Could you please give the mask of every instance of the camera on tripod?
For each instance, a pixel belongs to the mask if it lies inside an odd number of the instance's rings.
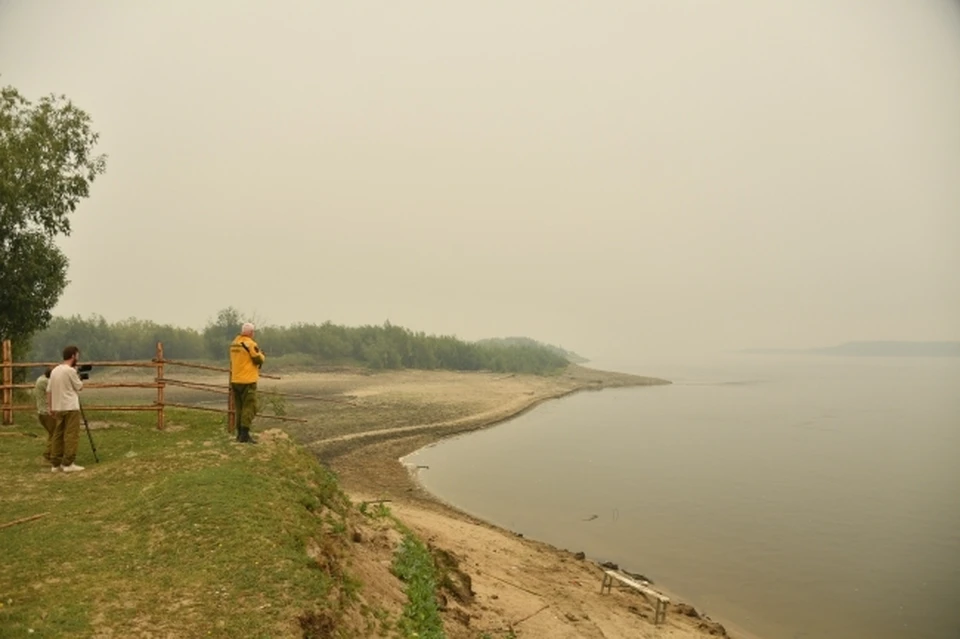
[[[79,375],[80,380],[85,380],[89,379],[89,372],[92,371],[93,367],[91,364],[86,364],[82,365],[76,366]]]

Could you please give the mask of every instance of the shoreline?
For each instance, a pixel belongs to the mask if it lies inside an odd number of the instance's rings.
[[[576,563],[593,571],[598,583],[603,569],[598,559],[586,557],[538,539],[529,538],[471,514],[429,492],[422,484],[415,469],[404,463],[404,459],[425,448],[433,446],[447,439],[504,424],[531,411],[547,401],[561,399],[583,392],[671,384],[668,380],[597,370],[575,365],[576,384],[572,387],[530,396],[523,401],[485,413],[473,414],[443,422],[412,425],[398,429],[380,429],[331,437],[309,443],[311,447],[322,446],[314,453],[337,473],[352,499],[361,501],[388,500],[398,507],[400,516],[423,518],[425,513],[480,528],[531,547],[538,552],[555,556],[562,563]],[[734,636],[740,639],[759,639],[729,620],[700,614],[698,609],[658,582],[652,586],[671,599],[671,616],[675,620],[686,615],[696,628],[688,636]],[[626,605],[617,614],[624,616],[639,614],[634,606]],[[423,531],[429,536],[434,532],[429,526]],[[630,567],[619,566],[621,571],[631,572]]]
[[[427,499],[450,511],[456,516],[476,522],[506,535],[517,536],[528,541],[544,545],[557,553],[578,554],[537,537],[529,537],[472,514],[453,503],[443,499],[428,490],[419,479],[418,469],[405,464],[399,460],[407,469],[412,481],[423,494],[427,495]],[[744,629],[729,618],[706,613],[704,619],[720,622],[730,639],[761,639],[761,637]],[[702,610],[687,598],[679,595],[677,591],[665,586],[659,580],[650,584],[654,590],[668,597],[672,604],[691,607],[703,614]],[[607,569],[602,559],[585,554],[582,561],[603,570]],[[422,450],[436,445],[448,439],[471,433],[461,433],[426,445],[408,454],[408,457]],[[620,572],[633,576],[641,576],[640,572],[635,572],[633,567],[615,564]]]
[[[407,471],[411,481],[416,487],[417,491],[427,496],[426,498],[461,516],[481,523],[505,534],[516,535],[534,542],[546,545],[557,552],[574,554],[573,552],[541,539],[533,537],[527,537],[493,522],[474,515],[451,502],[443,499],[426,488],[420,478],[419,468],[404,462],[405,459],[414,455],[421,451],[435,446],[449,440],[505,424],[531,411],[544,403],[565,398],[578,394],[581,390],[574,390],[554,398],[543,399],[516,414],[501,421],[473,430],[442,437],[407,454],[397,460]],[[710,615],[708,619],[720,622],[726,630],[729,636],[738,639],[760,639],[760,637],[741,628],[733,621],[725,617]],[[655,590],[668,597],[673,604],[689,605],[700,611],[697,606],[668,587],[664,587],[661,582],[651,583]],[[583,560],[605,570],[604,561],[586,554]],[[626,574],[633,575],[639,574],[633,567],[618,565],[618,570]],[[594,389],[598,391],[607,389]]]

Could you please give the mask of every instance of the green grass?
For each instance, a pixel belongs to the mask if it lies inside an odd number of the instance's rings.
[[[445,636],[437,602],[437,575],[433,558],[428,548],[414,534],[407,530],[400,548],[397,553],[392,567],[394,572],[405,584],[405,590],[408,600],[404,608],[399,627],[406,637],[417,637],[421,639],[443,639]]]
[[[51,474],[41,458],[45,435],[33,417],[24,415],[18,425],[3,431],[37,436],[4,436],[0,441],[0,524],[48,511],[44,518],[0,529],[0,637],[90,636],[94,633],[120,636],[303,637],[297,617],[307,615],[335,618],[358,587],[339,567],[336,549],[346,534],[349,503],[332,476],[305,452],[287,442],[256,446],[237,445],[224,431],[220,415],[169,410],[166,431],[157,431],[151,414],[88,414],[89,419],[133,424],[92,430],[101,462],[94,463],[86,436],[82,431],[77,462],[88,469],[75,475]]]

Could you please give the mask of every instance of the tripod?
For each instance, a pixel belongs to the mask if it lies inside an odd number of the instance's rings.
[[[92,437],[87,419],[83,410],[82,403],[79,404],[81,414],[91,447],[96,463],[100,463],[97,454],[97,450]]]

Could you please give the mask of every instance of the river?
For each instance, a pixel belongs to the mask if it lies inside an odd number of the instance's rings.
[[[674,385],[583,393],[550,403],[497,427],[448,440],[413,454],[405,461],[430,467],[419,478],[430,492],[470,513],[514,531],[640,572],[711,614],[768,639],[947,639],[960,635],[960,360],[730,355],[702,361],[596,362],[590,366],[667,377]]]

